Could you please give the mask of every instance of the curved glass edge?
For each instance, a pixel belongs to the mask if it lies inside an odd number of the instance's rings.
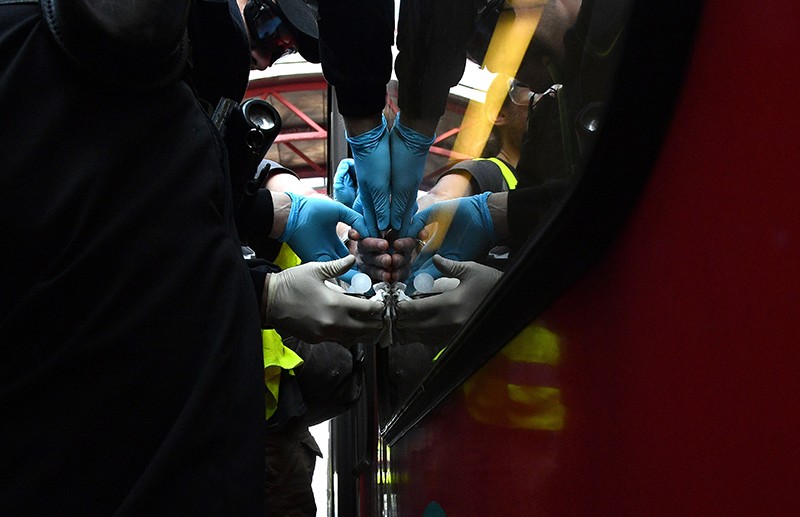
[[[470,321],[454,338],[419,384],[379,431],[384,442],[391,446],[482,366],[599,259],[629,215],[650,175],[679,94],[693,45],[694,36],[702,10],[702,3],[693,1],[637,0],[631,7],[629,30],[604,124],[585,170],[547,223],[523,247],[520,260],[510,267]]]

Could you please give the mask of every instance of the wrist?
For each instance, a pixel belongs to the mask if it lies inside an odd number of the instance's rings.
[[[269,235],[270,238],[277,240],[285,231],[291,209],[292,201],[288,194],[280,192],[271,192],[273,204],[273,223]]]
[[[259,306],[261,318],[261,324],[262,328],[270,328],[267,317],[268,311],[269,285],[272,274],[267,274],[265,278],[261,297],[260,298],[260,304]]]
[[[382,121],[381,114],[375,114],[375,115],[363,117],[345,117],[343,118],[346,131],[348,136],[355,137],[374,129],[382,125]]]
[[[419,117],[407,114],[404,114],[402,118],[402,122],[400,122],[400,114],[399,112],[395,121],[395,125],[409,129],[415,132],[423,139],[433,139],[435,136],[435,132],[438,125],[439,119],[438,117],[432,118]]]

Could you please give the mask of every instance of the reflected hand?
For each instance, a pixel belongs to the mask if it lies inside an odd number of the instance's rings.
[[[503,273],[493,268],[473,262],[457,262],[435,254],[431,261],[442,276],[458,278],[459,284],[454,289],[422,298],[400,301],[396,308],[396,318],[394,328],[401,343],[420,342],[434,346],[445,346],[450,340],[468,320],[478,306],[501,277]]]
[[[406,282],[410,275],[412,265],[419,252],[419,240],[409,237],[399,237],[390,241],[392,252],[391,256],[392,260],[391,270],[392,272],[392,282]]]
[[[399,232],[399,237],[407,237],[411,235],[408,231],[413,216],[417,210],[416,202],[419,188],[424,174],[425,165],[430,147],[435,137],[429,137],[405,126],[401,122],[399,112],[390,134],[391,164],[391,227]]]
[[[489,191],[475,196],[452,199],[434,204],[414,216],[410,229],[411,235],[419,235],[426,226],[432,223],[436,223],[432,234],[412,266],[413,271],[412,276],[407,283],[413,285],[413,277],[424,270],[435,278],[441,277],[440,271],[433,265],[432,256],[437,253],[446,258],[459,261],[483,259],[485,255],[497,240],[487,201]]]

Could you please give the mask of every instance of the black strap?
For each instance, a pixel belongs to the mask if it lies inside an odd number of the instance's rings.
[[[38,4],[40,0],[0,0],[0,5],[26,4]]]

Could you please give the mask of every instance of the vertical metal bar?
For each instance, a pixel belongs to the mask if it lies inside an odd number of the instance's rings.
[[[328,171],[327,184],[329,197],[333,197],[333,177],[340,161],[349,156],[348,147],[345,137],[344,122],[342,117],[338,110],[338,104],[336,100],[334,87],[328,86],[328,96],[330,109],[328,114],[329,118],[328,123]]]
[[[356,472],[357,413],[362,405],[362,400],[355,407],[331,420],[331,445],[330,458],[331,466],[328,481],[328,490],[329,494],[328,517],[352,517],[358,515],[358,486]],[[334,87],[328,86],[329,108],[328,115],[328,162],[326,183],[328,196],[333,197],[333,176],[340,160],[348,156],[348,151],[343,120],[338,110]],[[369,397],[369,393],[362,393],[362,398]]]

